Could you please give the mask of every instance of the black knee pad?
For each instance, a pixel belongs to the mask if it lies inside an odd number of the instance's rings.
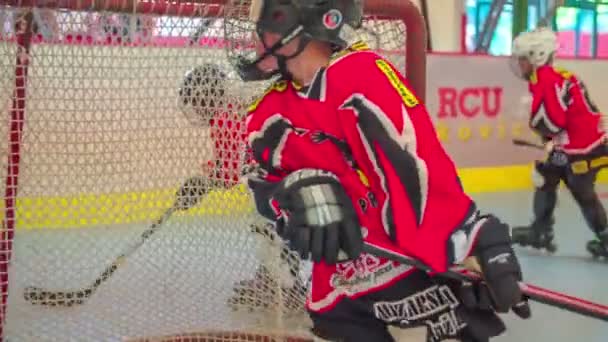
[[[563,173],[562,169],[551,164],[544,162],[536,162],[532,173],[532,177],[533,183],[536,188],[540,190],[547,191],[556,190],[560,182]]]

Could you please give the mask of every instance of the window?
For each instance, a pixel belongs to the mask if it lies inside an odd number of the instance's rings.
[[[467,23],[465,32],[466,38],[467,51],[471,52],[475,51],[475,47],[491,8],[492,0],[466,0],[466,7]],[[492,55],[507,55],[511,53],[513,22],[513,6],[512,1],[507,1],[499,19],[489,49],[488,53]],[[545,4],[545,0],[528,0],[528,24],[529,28],[533,28],[546,11]]]
[[[597,10],[597,21],[598,25],[597,30],[597,56],[599,57],[608,58],[608,4],[604,5],[598,5]]]
[[[558,10],[554,19],[554,28],[557,30],[560,44],[560,49],[558,54],[562,56],[585,57],[608,57],[608,0],[565,0],[565,6]]]
[[[506,5],[498,21],[494,35],[492,38],[491,44],[488,52],[492,55],[511,55],[512,40],[513,40],[512,34],[513,12],[512,5]]]
[[[577,16],[579,8],[563,7],[558,9],[555,19],[555,28],[557,32],[560,47],[558,51],[558,55],[572,57],[576,57],[579,49],[578,39],[579,31],[577,31]]]
[[[557,33],[560,44],[558,55],[576,57],[608,57],[608,0],[565,0],[564,6],[559,8],[553,20],[553,26]],[[467,25],[465,30],[467,51],[473,52],[492,4],[493,0],[466,0]],[[510,54],[511,50],[513,25],[513,1],[509,0],[505,6],[498,21],[488,53],[494,55],[501,55]],[[533,29],[541,19],[545,17],[547,10],[547,0],[528,0],[528,16],[527,29]]]

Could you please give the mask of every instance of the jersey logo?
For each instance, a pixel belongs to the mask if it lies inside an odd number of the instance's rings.
[[[391,84],[394,88],[400,95],[404,103],[407,108],[412,108],[418,105],[419,102],[415,95],[406,87],[392,68],[387,62],[382,59],[375,60],[377,66],[387,78]]]

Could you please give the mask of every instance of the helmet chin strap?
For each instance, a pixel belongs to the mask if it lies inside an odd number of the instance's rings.
[[[289,80],[293,80],[293,76],[287,67],[287,62],[289,59],[297,57],[304,49],[310,41],[310,37],[302,35],[297,48],[295,52],[289,56],[273,53],[271,54],[277,59],[278,69],[279,73],[283,76],[284,79]]]
[[[269,47],[266,44],[262,38],[261,41],[265,49],[263,53],[252,62],[247,62],[242,59],[239,61],[241,77],[246,81],[259,80],[268,79],[277,74],[281,74],[286,80],[290,80],[294,77],[289,71],[287,67],[287,62],[288,60],[297,56],[303,51],[307,44],[311,41],[310,37],[301,34],[303,27],[302,25],[298,25],[281,39]],[[270,72],[265,72],[259,69],[258,65],[261,61],[270,56],[277,58],[278,69]],[[286,45],[298,36],[301,37],[296,51],[292,54],[288,56],[276,53],[278,50]],[[262,32],[258,32],[258,36],[262,37]]]

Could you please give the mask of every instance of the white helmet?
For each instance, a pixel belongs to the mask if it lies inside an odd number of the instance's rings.
[[[557,50],[559,46],[556,34],[550,29],[545,27],[541,27],[531,31],[522,33],[514,39],[512,49],[512,56],[518,58],[525,57],[535,67],[539,67],[545,65]]]

